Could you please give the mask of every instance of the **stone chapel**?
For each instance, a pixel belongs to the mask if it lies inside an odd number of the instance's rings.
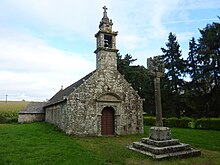
[[[116,48],[116,37],[118,33],[112,30],[113,23],[111,19],[108,18],[107,13],[107,9],[104,5],[103,17],[100,22],[98,31],[95,35],[96,39],[96,49],[94,52],[96,55],[96,69],[81,79],[66,88],[59,91],[45,104],[44,108],[46,122],[54,124],[68,134],[79,135],[90,135],[94,136],[109,135],[117,135],[136,134],[143,133],[143,100],[138,94],[119,72],[117,69],[117,59],[116,55],[118,51]]]

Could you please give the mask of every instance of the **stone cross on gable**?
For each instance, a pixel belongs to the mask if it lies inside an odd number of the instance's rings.
[[[154,56],[156,57],[151,57],[147,59],[147,65],[148,69],[153,76],[154,74],[154,80],[155,96],[155,100],[156,118],[156,126],[161,127],[163,127],[162,114],[161,98],[160,83],[160,77],[164,77],[164,63],[161,61],[159,56]]]

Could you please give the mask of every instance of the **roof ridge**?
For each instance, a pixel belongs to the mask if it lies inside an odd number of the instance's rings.
[[[49,100],[45,107],[56,104],[60,102],[66,101],[65,100],[66,98],[65,97],[72,93],[76,89],[82,84],[83,84],[85,80],[86,80],[94,74],[96,70],[95,70],[91,72],[82,78],[70,85],[64,89],[63,90],[61,89]]]

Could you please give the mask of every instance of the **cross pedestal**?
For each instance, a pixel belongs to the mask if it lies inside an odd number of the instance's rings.
[[[151,127],[149,131],[149,138],[153,140],[159,141],[166,140],[170,140],[171,138],[171,132],[169,128],[167,127]]]

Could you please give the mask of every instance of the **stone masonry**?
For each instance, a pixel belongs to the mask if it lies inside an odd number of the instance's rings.
[[[105,133],[106,129],[112,129],[114,135],[138,134],[143,132],[143,106],[142,99],[138,94],[119,72],[117,69],[117,61],[116,54],[118,51],[116,48],[116,40],[117,32],[112,31],[112,20],[109,20],[106,7],[104,7],[103,18],[102,18],[99,26],[99,30],[95,35],[97,42],[97,47],[95,51],[96,57],[96,70],[90,73],[65,89],[62,89],[53,96],[45,107],[45,120],[57,126],[68,134],[81,135],[90,135],[94,136],[109,135]],[[108,113],[104,114],[104,109],[107,109]]]

